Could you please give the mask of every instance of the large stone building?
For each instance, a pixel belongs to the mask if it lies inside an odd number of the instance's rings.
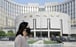
[[[6,23],[8,25],[8,27],[11,25],[11,26],[14,26],[15,27],[15,24],[16,22],[15,22],[15,18],[17,16],[25,13],[34,13],[34,12],[41,12],[41,11],[44,11],[44,12],[53,12],[54,11],[55,12],[65,13],[65,14],[68,14],[71,17],[70,19],[72,20],[70,22],[71,23],[71,34],[76,34],[76,12],[75,11],[76,11],[76,0],[69,0],[62,3],[45,3],[44,5],[40,5],[35,3],[21,4],[12,1],[12,0],[0,0],[0,8],[1,10],[0,10],[0,15],[2,17],[5,19],[5,17],[6,17],[7,20],[3,20],[6,21]],[[14,24],[11,24],[11,23],[14,23]],[[1,24],[0,25],[3,27]],[[2,10],[4,10],[4,12]],[[5,17],[3,17],[3,16],[5,16]],[[10,19],[12,19],[11,21]],[[1,21],[0,23],[2,23]],[[3,23],[4,25],[5,23]],[[7,27],[5,24],[6,27]],[[8,17],[10,17],[8,18]],[[5,13],[4,12],[5,12]],[[4,15],[3,14],[4,14]],[[3,16],[2,16],[3,15]],[[7,17],[6,16],[7,16]]]
[[[16,24],[17,30],[19,25],[19,24],[24,21],[29,23],[30,28],[32,29],[32,33],[33,37],[49,37],[47,38],[51,37],[51,35],[61,36],[64,35],[65,36],[66,35],[70,35],[71,33],[71,29],[70,24],[71,26],[70,21],[70,16],[66,14],[62,13],[54,12],[44,12],[46,11],[42,12],[30,13],[28,13],[22,14],[17,17],[16,20],[17,23]]]

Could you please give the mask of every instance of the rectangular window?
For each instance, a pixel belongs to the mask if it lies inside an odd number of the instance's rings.
[[[39,11],[45,11],[45,8],[39,8]]]

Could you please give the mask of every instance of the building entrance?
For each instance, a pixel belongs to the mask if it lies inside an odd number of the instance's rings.
[[[36,37],[48,37],[48,31],[43,31],[45,32],[42,31],[38,31],[40,32],[36,32]]]
[[[50,38],[52,35],[56,36],[60,36],[60,32],[50,32]]]

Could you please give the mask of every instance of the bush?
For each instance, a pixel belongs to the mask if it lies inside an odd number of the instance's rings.
[[[10,37],[16,36],[15,35],[15,33],[11,30],[7,32],[7,36]]]
[[[0,31],[0,36],[2,37],[6,36],[6,33],[4,31]]]

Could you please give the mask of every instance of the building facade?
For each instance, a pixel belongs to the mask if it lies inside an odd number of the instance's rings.
[[[10,0],[0,0],[0,8],[1,8],[0,12],[1,11],[0,16],[2,16],[2,13],[5,14],[2,12],[2,8],[4,11],[6,13],[4,19],[5,19],[6,16],[7,16],[7,18],[6,19],[8,19],[8,20],[7,20],[8,22],[7,23],[9,25],[9,21],[10,21],[11,24],[12,22],[15,23],[15,17],[21,14],[24,14],[24,13],[31,13],[31,12],[41,12],[41,11],[52,12],[55,11],[55,12],[65,13],[65,14],[68,14],[71,18],[70,18],[72,20],[70,22],[71,23],[72,34],[76,34],[76,12],[75,11],[76,11],[76,0],[69,0],[62,3],[46,3],[44,5],[40,5],[35,3],[28,3],[28,4],[24,4],[24,5],[23,4],[20,4],[12,1]],[[9,19],[13,19],[13,20],[9,20]],[[13,26],[15,26],[14,24]],[[10,17],[8,18],[8,17]],[[4,20],[4,21],[6,21]],[[3,23],[1,22],[1,23]]]
[[[11,15],[12,12],[9,12],[9,9],[11,9],[5,3],[3,3],[3,0],[0,0],[0,30],[5,30],[6,31],[10,29],[11,30],[15,28],[15,19],[13,15]],[[5,2],[5,1],[4,2]]]
[[[16,22],[16,24],[17,30],[18,28],[20,24],[20,23],[24,21],[24,22],[28,22],[30,27],[31,28],[33,37],[46,37],[50,38],[52,34],[53,35],[60,36],[65,35],[63,36],[68,35],[72,34],[71,33],[71,29],[70,25],[71,27],[70,20],[70,16],[66,14],[62,13],[54,12],[37,12],[33,13],[27,13],[19,15],[16,19],[17,24]]]

